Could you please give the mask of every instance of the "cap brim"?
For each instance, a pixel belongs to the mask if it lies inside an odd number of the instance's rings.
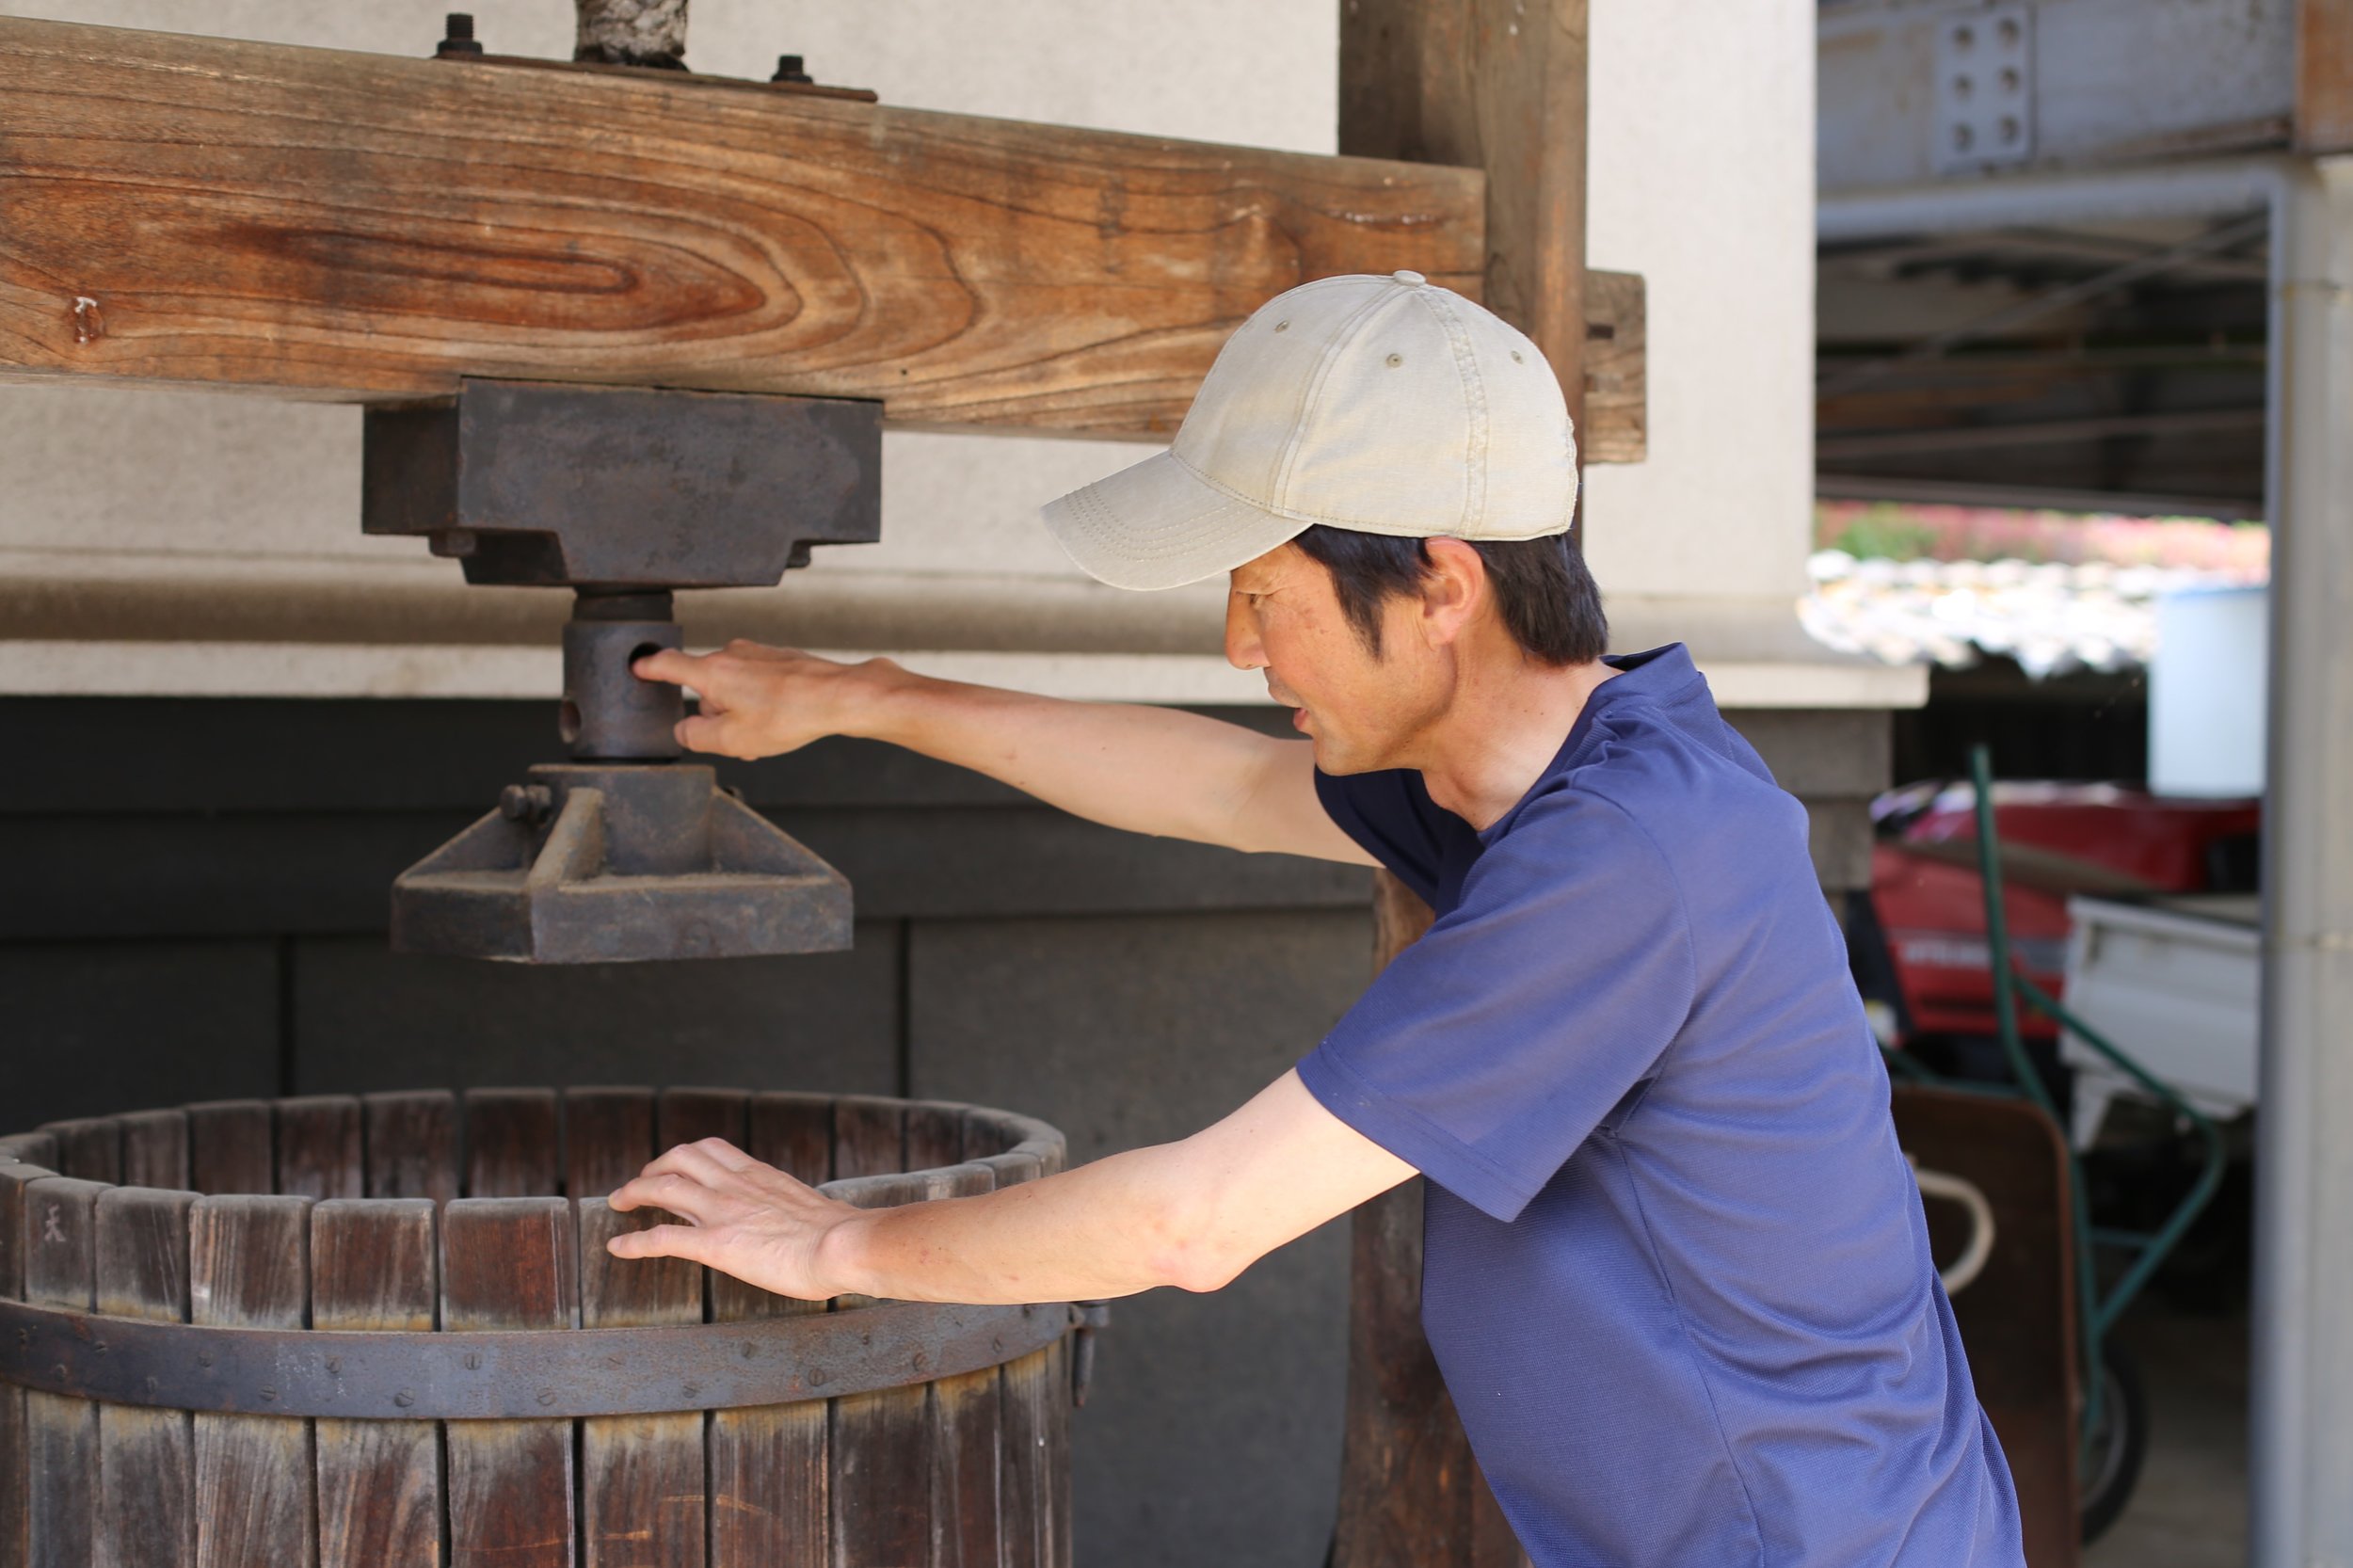
[[[1063,497],[1043,508],[1044,522],[1080,568],[1110,585],[1141,590],[1173,588],[1225,573],[1289,541],[1311,525],[1240,501],[1203,480],[1172,453],[1163,452]]]

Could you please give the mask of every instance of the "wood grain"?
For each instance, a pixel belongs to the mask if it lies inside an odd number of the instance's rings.
[[[832,1401],[830,1433],[832,1544],[834,1568],[924,1568],[932,1555],[934,1524],[929,1479],[934,1471],[934,1433],[925,1385],[853,1394]],[[885,1208],[922,1201],[929,1192],[929,1178],[917,1173],[876,1184],[854,1199],[863,1208]],[[842,1163],[841,1128],[863,1123],[863,1115],[842,1116],[845,1101],[837,1104],[837,1170]],[[863,1297],[839,1298],[835,1309],[855,1312],[868,1304]]]
[[[1559,374],[1579,431],[1584,425],[1587,0],[1345,0],[1341,11],[1339,145],[1344,153],[1482,168],[1486,172],[1483,280],[1485,304],[1528,334]]]
[[[2296,53],[2297,75],[2294,121],[2297,151],[2307,155],[2325,155],[2353,150],[2353,0],[2297,0]]]
[[[1584,396],[1583,416],[1577,429],[1580,461],[1588,465],[1641,463],[1647,456],[1647,393],[1646,283],[1639,275],[1590,270],[1585,275],[1586,334],[1583,370]]]
[[[272,1114],[269,1103],[259,1099],[196,1103],[185,1108],[190,1142],[191,1186],[198,1192],[212,1194],[264,1194],[272,1192],[274,1174]]]
[[[176,1108],[129,1113],[119,1118],[122,1133],[122,1184],[162,1189],[187,1190],[190,1184],[188,1129],[186,1114]]]
[[[316,1562],[317,1519],[311,1423],[300,1419],[200,1413],[194,1417],[196,1568],[309,1568]],[[190,1210],[190,1321],[226,1327],[302,1329],[309,1302],[311,1199],[289,1195],[210,1195],[200,1198]]]
[[[0,1141],[0,1299],[23,1299],[24,1256],[30,1240],[24,1228],[25,1192],[32,1183],[56,1174],[32,1158],[55,1159],[55,1141],[44,1134],[25,1134]],[[27,1443],[24,1390],[11,1384],[0,1383],[0,1568],[25,1568],[28,1551]]]
[[[25,1397],[26,1507],[26,1560],[31,1568],[83,1568],[94,1562],[98,1442],[97,1407],[91,1401],[27,1390]],[[107,1185],[57,1176],[33,1180],[24,1191],[21,1219],[24,1301],[88,1311],[94,1307],[96,1263],[95,1203]]]
[[[440,1568],[442,1502],[439,1431],[433,1421],[316,1420],[315,1425],[319,1506],[319,1568]],[[322,1201],[312,1212],[312,1327],[318,1331],[431,1332],[435,1326],[437,1286],[436,1208],[423,1197]]]
[[[549,1197],[557,1192],[559,1173],[558,1103],[554,1090],[535,1088],[486,1088],[466,1091],[464,1102],[465,1191],[469,1197]]]
[[[594,74],[380,56],[10,19],[0,37],[0,363],[24,376],[240,385],[350,401],[442,396],[466,374],[880,398],[895,422],[1142,435],[1172,431],[1227,331],[1273,294],[1320,275],[1411,269],[1473,290],[1481,273],[1481,177],[1472,171],[1182,142],[768,93],[658,72]]]
[[[568,1420],[454,1420],[445,1427],[451,1568],[574,1568],[574,1430]],[[450,1330],[545,1329],[577,1326],[577,1261],[572,1204],[559,1197],[465,1198],[447,1206],[442,1222],[443,1326]]]
[[[195,1545],[193,1423],[185,1411],[108,1404],[99,1406],[99,1560],[106,1564],[179,1563],[192,1560]],[[183,1323],[189,1312],[190,1208],[197,1199],[191,1192],[126,1186],[100,1193],[96,1205],[96,1305],[101,1314]]]
[[[709,1137],[722,1138],[741,1149],[746,1145],[746,1116],[750,1094],[745,1091],[715,1088],[672,1087],[664,1089],[660,1095],[656,1134],[657,1146],[663,1150]]]
[[[909,1172],[935,1170],[955,1165],[966,1158],[964,1147],[964,1119],[967,1107],[948,1102],[914,1102],[907,1105],[904,1126],[904,1163]]]
[[[706,1561],[706,1477],[703,1414],[692,1409],[670,1415],[587,1418],[580,1422],[581,1509],[585,1568],[703,1568]],[[618,1234],[677,1220],[658,1208],[616,1214],[600,1196],[577,1201],[582,1323],[587,1329],[702,1322],[704,1311],[703,1268],[676,1258],[626,1260],[610,1256],[605,1242]]]
[[[608,1194],[639,1174],[655,1154],[655,1094],[650,1087],[595,1086],[568,1088],[563,1095],[565,1166],[564,1192],[575,1199]]]
[[[843,1096],[834,1102],[833,1179],[904,1173],[905,1101],[873,1096]]]
[[[756,1094],[748,1106],[746,1153],[813,1186],[832,1178],[833,1097],[797,1093],[772,1092]]]
[[[77,1179],[112,1184],[121,1181],[121,1128],[115,1118],[85,1118],[51,1122],[39,1129],[55,1139],[57,1172]]]
[[[931,1568],[997,1568],[1000,1544],[1000,1456],[1002,1435],[999,1368],[992,1368],[934,1381],[930,1386],[930,1458]],[[994,1190],[993,1172],[985,1164],[963,1163],[934,1170],[926,1176],[928,1199],[975,1196]],[[910,1111],[910,1144],[914,1142],[915,1112]]]
[[[442,1205],[459,1194],[459,1125],[456,1096],[447,1091],[377,1093],[362,1096],[366,1172],[366,1196],[373,1198],[424,1198]]]
[[[827,1405],[821,1400],[783,1405],[712,1412],[707,1439],[710,1464],[710,1568],[768,1568],[772,1564],[818,1564],[828,1560],[830,1487]],[[748,1154],[813,1185],[831,1179],[833,1105],[829,1097],[769,1092],[753,1096],[747,1115]],[[732,1321],[824,1311],[825,1304],[790,1301],[714,1272],[709,1281],[712,1320]]]
[[[999,1495],[1001,1561],[1010,1564],[1051,1564],[1067,1560],[1068,1544],[1062,1505],[1065,1491],[1055,1483],[1054,1469],[1067,1464],[1066,1451],[1054,1448],[1054,1405],[1069,1401],[1066,1369],[1058,1380],[1056,1347],[1049,1347],[1000,1368],[1000,1432]],[[992,1161],[1000,1189],[1050,1174],[1060,1161],[1009,1153]]]
[[[365,1194],[360,1103],[355,1096],[325,1096],[283,1099],[276,1103],[276,1192],[320,1199],[359,1198]]]

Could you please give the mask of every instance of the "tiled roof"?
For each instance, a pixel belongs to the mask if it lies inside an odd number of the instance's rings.
[[[2245,574],[2185,567],[2121,566],[2105,562],[2035,564],[2021,560],[1970,561],[1859,559],[1842,551],[1824,549],[1808,561],[1815,590],[1799,603],[1800,620],[1815,639],[1838,651],[1868,654],[1891,664],[1931,663],[1956,668],[1974,664],[1986,654],[2007,654],[2036,679],[2077,670],[2120,671],[2146,664],[2155,648],[2155,601],[2162,594],[2189,588],[2249,584]]]

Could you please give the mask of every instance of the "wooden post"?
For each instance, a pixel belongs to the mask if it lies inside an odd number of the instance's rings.
[[[1588,8],[1585,0],[1342,0],[1339,150],[1353,154],[1477,167],[1486,171],[1484,303],[1528,334],[1555,368],[1578,432],[1581,459],[1593,456],[1586,427],[1588,311],[1585,254]],[[1507,1564],[1526,1561],[1481,1477],[1418,1326],[1421,1183],[1416,1180],[1358,1210],[1353,1246],[1350,1378],[1335,1568]],[[1430,907],[1385,872],[1376,888],[1376,971],[1432,922]]]
[[[1587,47],[1587,0],[1342,0],[1338,149],[1344,154],[1479,168],[1486,172],[1484,303],[1529,335],[1557,371],[1582,439],[1587,324],[1585,276]]]

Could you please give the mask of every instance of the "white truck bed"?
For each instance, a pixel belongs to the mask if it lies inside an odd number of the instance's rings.
[[[2262,951],[2259,899],[2254,894],[2197,894],[2122,901],[2083,895],[2069,899],[2071,923],[2064,1001],[2071,1012],[2195,1106],[2224,1119],[2251,1108],[2256,1101]],[[2061,1060],[2076,1070],[2073,1135],[2079,1148],[2096,1139],[2109,1103],[2118,1095],[2144,1096],[2137,1084],[2071,1030],[2061,1035]]]

